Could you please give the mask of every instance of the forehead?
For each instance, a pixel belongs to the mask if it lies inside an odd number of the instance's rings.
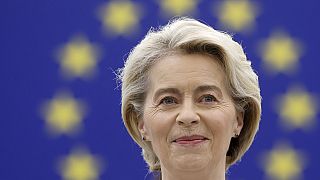
[[[177,88],[182,87],[188,86],[190,88],[196,88],[196,87],[204,84],[209,85],[214,85],[224,89],[225,74],[222,68],[217,59],[205,55],[197,54],[191,54],[187,55],[175,55],[166,57],[160,60],[155,64],[152,67],[149,72],[149,77],[150,83],[152,88],[164,88],[168,86],[177,87]]]

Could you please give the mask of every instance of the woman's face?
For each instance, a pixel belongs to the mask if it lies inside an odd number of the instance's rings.
[[[226,88],[225,75],[222,68],[217,61],[211,57],[197,54],[189,55],[177,55],[164,58],[159,61],[151,68],[149,78],[150,82],[146,97],[143,115],[143,119],[139,121],[139,130],[146,140],[151,142],[153,150],[160,160],[162,170],[167,169],[181,171],[195,171],[207,168],[225,168],[226,155],[231,139],[235,134],[239,134],[243,125],[243,117],[241,113],[237,113],[232,100]]]

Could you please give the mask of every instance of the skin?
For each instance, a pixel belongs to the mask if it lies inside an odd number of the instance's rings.
[[[226,155],[230,142],[231,138],[240,133],[243,126],[243,114],[236,111],[235,106],[229,94],[225,85],[225,74],[222,68],[215,58],[199,54],[183,55],[180,54],[167,57],[162,59],[153,66],[150,71],[150,85],[146,97],[142,119],[139,122],[139,130],[141,134],[146,140],[151,142],[154,152],[160,160],[161,170],[163,180],[193,180],[197,179],[208,180],[220,180],[225,179],[225,167]],[[181,136],[190,136],[192,135],[200,135],[207,138],[199,143],[181,144],[173,141]]]

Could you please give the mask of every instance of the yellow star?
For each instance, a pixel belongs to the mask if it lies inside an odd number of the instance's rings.
[[[44,108],[44,113],[46,124],[50,133],[57,134],[72,134],[77,132],[77,131],[80,127],[85,113],[84,111],[84,107],[83,103],[78,100],[75,99],[70,95],[66,93],[60,93],[57,95],[51,100],[45,103]]]
[[[301,154],[288,146],[283,144],[279,144],[281,145],[276,146],[271,152],[265,155],[264,159],[264,163],[265,171],[268,177],[273,179],[280,180],[284,180],[299,179],[303,171],[305,162]]]
[[[82,36],[77,36],[79,37],[72,38],[71,41],[66,44],[59,52],[59,60],[62,72],[69,77],[79,77],[86,78],[92,76],[95,70],[99,56],[98,48],[94,45],[89,42]]]
[[[80,149],[76,149],[71,152],[71,154],[64,158],[63,159],[60,163],[59,169],[60,173],[64,180],[94,180],[98,179],[100,174],[102,170],[101,166],[101,162],[99,162],[99,158],[92,155],[84,150]]]
[[[299,59],[301,55],[301,51],[299,43],[287,35],[283,33],[274,32],[269,39],[262,43],[261,49],[262,53],[262,58],[267,67],[275,72],[281,72],[294,70]]]
[[[292,89],[286,94],[280,98],[279,105],[279,113],[284,125],[290,128],[306,128],[311,127],[311,125],[316,115],[316,102],[313,100],[314,98],[306,92],[300,89]]]
[[[239,31],[248,30],[254,23],[255,19],[257,15],[257,9],[255,5],[251,2],[247,0],[224,0],[218,7],[218,9],[214,7],[215,12],[218,12],[218,17],[221,23],[225,25],[225,26],[233,31]]]
[[[162,0],[159,2],[162,8],[165,12],[165,13],[169,13],[171,15],[185,15],[189,13],[192,13],[197,5],[198,1],[199,0]]]
[[[140,8],[132,2],[125,0],[121,0],[119,1],[112,1],[102,6],[99,11],[99,15],[104,27],[104,29],[107,33],[109,32],[117,34],[123,34],[130,33],[137,27],[140,16],[139,11],[140,13]]]

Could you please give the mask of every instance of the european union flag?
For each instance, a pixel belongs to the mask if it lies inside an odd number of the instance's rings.
[[[34,0],[30,1],[2,0],[0,4],[0,75],[1,81],[0,106],[0,179],[6,180],[29,179],[56,179],[79,180],[108,179],[148,179],[152,177],[141,155],[141,149],[132,141],[123,124],[120,109],[121,97],[114,71],[121,67],[130,50],[143,38],[150,28],[165,24],[174,17],[187,16],[204,21],[214,28],[233,34],[234,39],[241,43],[259,77],[263,100],[262,107],[262,117],[259,131],[252,146],[239,163],[232,167],[227,174],[227,179],[272,179],[283,180],[320,178],[318,167],[320,147],[318,142],[320,110],[319,50],[320,44],[319,1],[288,1],[225,0],[221,1],[197,0],[159,0],[153,1],[131,0],[93,0],[89,1],[79,0]]]

